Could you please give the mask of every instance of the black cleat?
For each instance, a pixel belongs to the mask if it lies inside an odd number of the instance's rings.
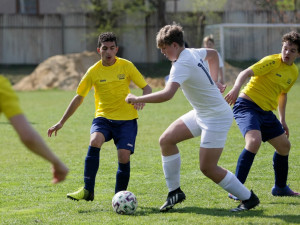
[[[172,209],[175,204],[183,202],[186,198],[186,197],[183,191],[179,188],[171,192],[169,192],[166,202],[165,202],[162,207],[161,205],[160,212],[166,212],[171,209]]]
[[[256,207],[260,202],[258,197],[254,194],[252,190],[251,191],[251,195],[249,199],[241,201],[241,202],[238,206],[238,207],[231,210],[231,212],[237,212],[249,210]]]

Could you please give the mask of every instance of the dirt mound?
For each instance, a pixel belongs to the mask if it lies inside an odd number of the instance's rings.
[[[42,90],[55,88],[65,90],[74,90],[89,67],[95,63],[100,59],[98,54],[94,52],[82,52],[84,53],[79,53],[63,55],[57,55],[49,58],[40,64],[38,66],[30,75],[25,77],[13,86],[15,90],[25,91],[36,90],[42,89]]]
[[[100,58],[98,54],[94,52],[82,52],[84,53],[79,53],[63,55],[57,55],[49,58],[40,64],[38,66],[31,74],[25,77],[18,82],[14,85],[14,89],[21,91],[42,90],[53,89],[53,88],[65,90],[76,90],[77,86],[80,81],[82,77],[90,66],[97,62]],[[227,84],[233,84],[237,76],[241,69],[232,66],[225,62],[225,80]],[[165,84],[164,78],[146,78],[147,83],[153,88],[163,88]],[[130,87],[135,88],[135,84],[131,84]]]

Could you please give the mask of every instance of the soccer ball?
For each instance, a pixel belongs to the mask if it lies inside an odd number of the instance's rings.
[[[129,191],[121,191],[117,193],[116,193],[113,198],[112,201],[112,206],[114,211],[119,214],[129,215],[134,213],[135,212],[138,205],[136,196],[131,192]]]

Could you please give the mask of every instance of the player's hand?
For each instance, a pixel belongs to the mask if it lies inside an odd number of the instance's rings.
[[[66,179],[66,177],[69,171],[67,167],[61,162],[60,162],[56,164],[53,164],[52,171],[53,176],[52,183],[54,183],[55,184],[60,182]]]
[[[231,89],[225,97],[225,99],[229,105],[233,105],[235,103],[239,93],[239,90],[238,90],[234,88],[232,89]]]
[[[125,101],[130,104],[136,103],[136,98],[138,98],[134,95],[129,93],[126,98]]]
[[[221,84],[220,82],[216,82],[217,86],[222,94],[223,94],[227,86],[228,85]]]
[[[58,123],[56,124],[50,128],[48,130],[48,137],[51,137],[53,132],[55,132],[55,137],[57,135],[57,131],[63,127],[61,123]]]
[[[142,110],[144,108],[145,104],[146,103],[133,103],[135,109],[138,110]]]
[[[286,123],[287,122],[283,122],[281,121],[282,126],[284,130],[287,137],[288,139],[289,137],[289,129]]]

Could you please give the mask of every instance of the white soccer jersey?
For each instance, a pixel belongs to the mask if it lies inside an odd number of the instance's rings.
[[[201,119],[212,119],[222,115],[227,114],[228,116],[228,110],[232,111],[230,107],[224,99],[217,86],[212,79],[209,73],[209,69],[205,66],[204,62],[207,52],[205,48],[197,49],[188,48],[183,50],[180,54],[176,62],[173,63],[170,73],[170,76],[168,82],[174,82],[179,83],[183,92],[185,96],[197,113],[197,117]]]

